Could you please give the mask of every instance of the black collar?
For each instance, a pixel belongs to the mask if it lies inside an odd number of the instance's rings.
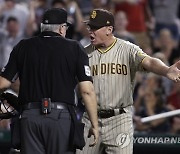
[[[40,33],[40,36],[43,37],[61,37],[61,35],[55,32],[49,31],[44,31]]]

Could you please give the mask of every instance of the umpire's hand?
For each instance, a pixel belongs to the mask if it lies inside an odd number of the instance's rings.
[[[99,135],[98,127],[96,128],[91,127],[89,130],[88,138],[90,138],[93,134],[94,138],[94,142],[89,145],[91,147],[96,145],[98,141]]]

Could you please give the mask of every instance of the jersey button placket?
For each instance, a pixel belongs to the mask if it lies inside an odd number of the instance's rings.
[[[101,68],[102,60],[102,54],[100,54],[99,61],[99,71],[98,69],[99,73],[98,71],[99,77],[99,89],[100,95],[99,99],[101,99],[98,101],[102,102],[103,98],[102,99],[103,94],[102,93],[103,89],[102,85],[103,87],[102,80]]]
[[[100,83],[99,81],[100,85],[100,99],[102,103],[104,100],[105,95],[104,97],[105,94],[105,75],[102,71],[103,68],[101,68],[103,63],[104,64],[105,64],[104,60],[103,62],[104,54],[101,54],[100,63]]]

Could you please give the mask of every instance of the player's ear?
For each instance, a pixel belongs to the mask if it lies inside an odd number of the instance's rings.
[[[107,34],[111,34],[113,31],[113,27],[111,26],[109,26],[107,30],[108,30]]]

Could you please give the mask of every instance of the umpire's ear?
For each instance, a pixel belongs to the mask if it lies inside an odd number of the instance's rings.
[[[64,37],[65,37],[66,33],[66,27],[64,25],[60,25],[59,28],[59,34]]]

